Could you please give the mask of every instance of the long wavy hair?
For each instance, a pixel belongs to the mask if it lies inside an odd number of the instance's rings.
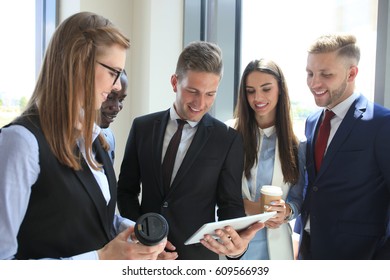
[[[92,136],[94,123],[98,121],[99,112],[95,107],[95,72],[96,58],[103,52],[105,47],[109,47],[116,44],[127,50],[130,46],[130,41],[108,19],[90,12],[81,12],[71,16],[61,23],[54,33],[46,52],[38,80],[31,98],[25,110],[22,115],[28,115],[38,111],[41,126],[45,137],[53,153],[61,163],[77,170],[81,169],[80,155],[75,153],[78,138],[81,137],[85,139],[86,161],[95,169],[99,169],[100,165],[92,158]],[[99,135],[99,139],[102,143],[106,144],[103,136]]]
[[[238,119],[235,127],[242,136],[244,144],[245,161],[244,166],[244,173],[246,178],[250,179],[250,170],[259,162],[257,157],[259,149],[258,140],[260,136],[258,126],[254,112],[247,100],[246,83],[248,75],[255,71],[266,73],[274,76],[277,81],[279,92],[278,102],[276,106],[276,114],[275,127],[278,140],[278,144],[280,159],[284,181],[286,183],[296,184],[298,182],[299,174],[298,148],[299,142],[293,131],[290,108],[290,102],[286,80],[279,66],[271,60],[263,59],[251,61],[246,67],[242,75],[239,88],[238,101],[235,110],[234,116]]]

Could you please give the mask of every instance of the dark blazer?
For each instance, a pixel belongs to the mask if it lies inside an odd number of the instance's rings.
[[[96,157],[102,164],[110,186],[111,199],[108,205],[93,175],[82,156],[82,170],[76,171],[60,163],[51,151],[40,127],[38,116],[20,118],[14,124],[23,125],[32,132],[38,141],[40,173],[36,182],[31,188],[32,190],[28,207],[25,216],[18,233],[18,251],[16,255],[16,259],[29,259],[69,257],[101,248],[113,238],[115,234],[113,224],[116,202],[116,178],[111,162],[106,151],[104,151],[97,138],[93,145],[96,152]]]
[[[245,216],[241,193],[241,181],[243,169],[243,147],[241,138],[238,133],[221,122],[206,114],[199,123],[197,131],[173,182],[169,192],[165,195],[163,189],[161,164],[163,140],[169,116],[169,110],[135,118],[129,135],[118,181],[118,207],[122,216],[135,220],[142,214],[149,212],[156,212],[162,214],[167,220],[169,224],[169,234],[168,238],[176,247],[180,259],[218,259],[217,255],[200,244],[188,246],[184,245],[185,240],[191,236],[204,223],[215,221],[215,208],[218,204],[218,216],[220,220]],[[142,203],[138,203],[142,185]]]
[[[314,141],[321,117],[322,110],[307,118],[305,132],[307,139],[307,164],[308,186],[301,215],[302,221],[300,257],[306,259],[390,259],[390,227],[389,223],[390,207],[390,111],[369,101],[362,95],[357,98],[348,111],[329,146],[318,174],[316,174],[314,163]],[[310,237],[303,229],[310,214]]]

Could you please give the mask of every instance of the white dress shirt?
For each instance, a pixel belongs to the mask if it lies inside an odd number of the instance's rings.
[[[176,157],[172,174],[171,183],[172,183],[183,160],[189,147],[191,144],[195,134],[197,130],[197,126],[198,122],[187,121],[188,124],[185,124],[183,128],[181,140],[178,149]],[[164,137],[162,154],[161,163],[162,164],[168,146],[170,141],[177,129],[178,125],[176,120],[180,118],[175,109],[173,105],[170,109],[170,120],[169,120],[166,128]]]

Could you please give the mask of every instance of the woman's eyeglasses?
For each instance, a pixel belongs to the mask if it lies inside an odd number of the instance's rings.
[[[97,61],[98,64],[99,62],[99,64],[107,69],[108,69],[116,74],[116,76],[114,80],[113,84],[114,86],[116,82],[122,74],[124,72],[125,74],[125,71],[124,70],[120,71],[111,67],[107,65]]]

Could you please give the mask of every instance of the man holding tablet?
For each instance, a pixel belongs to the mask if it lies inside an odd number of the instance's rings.
[[[215,208],[218,207],[217,215],[219,221],[237,218],[245,216],[241,193],[241,181],[243,169],[243,147],[241,138],[236,131],[208,114],[214,102],[222,74],[222,57],[220,48],[214,44],[206,42],[194,42],[186,47],[179,57],[175,73],[171,77],[171,85],[176,98],[170,109],[136,118],[133,122],[127,143],[118,183],[118,208],[123,216],[135,220],[141,215],[148,212],[156,212],[165,217],[169,224],[169,232],[168,239],[176,248],[178,259],[218,259],[220,255],[237,258],[245,252],[248,244],[256,232],[265,225],[257,223],[239,233],[229,226],[216,230],[215,234],[219,237],[219,242],[208,234],[201,240],[201,244],[185,245],[185,241],[204,224],[215,221]],[[171,153],[171,143],[178,143],[177,154]],[[142,185],[142,201],[138,201]]]

